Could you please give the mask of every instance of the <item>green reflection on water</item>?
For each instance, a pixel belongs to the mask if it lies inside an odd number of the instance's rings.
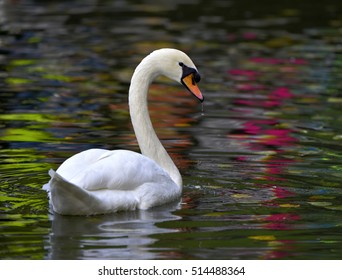
[[[32,122],[45,123],[53,122],[52,115],[46,115],[34,113],[13,113],[9,114],[4,114],[0,115],[0,120],[5,121],[25,121]]]
[[[78,3],[61,1],[47,6],[37,3],[20,6],[9,2],[8,24],[0,25],[2,87],[1,91],[0,174],[0,258],[48,258],[53,250],[46,240],[55,238],[57,257],[114,258],[129,255],[132,243],[147,239],[151,243],[134,245],[141,252],[155,252],[154,258],[342,258],[337,249],[341,243],[341,141],[341,34],[337,3],[323,9],[312,2],[294,1],[272,4],[220,1],[183,3],[158,6],[122,2],[105,1],[99,6],[91,4],[75,13]],[[206,98],[203,117],[184,99],[169,106],[171,94],[181,95],[180,90],[162,79],[162,87],[153,88],[150,96],[155,98],[150,105],[158,131],[166,140],[166,146],[185,158],[179,160],[185,183],[182,208],[173,212],[179,218],[153,224],[155,231],[142,228],[149,223],[134,212],[132,223],[140,223],[140,228],[120,228],[124,222],[112,227],[112,232],[98,230],[119,216],[88,218],[48,217],[48,199],[40,187],[49,180],[47,171],[78,151],[93,147],[137,149],[131,129],[127,109],[127,90],[130,77],[137,62],[152,49],[165,46],[178,47],[190,53],[203,76],[201,83]],[[24,24],[19,19],[23,13],[25,17]],[[319,28],[319,23],[330,27]]]
[[[0,158],[2,162],[0,166],[0,210],[4,213],[23,213],[28,214],[37,213],[44,213],[47,209],[46,194],[41,189],[41,182],[40,178],[47,178],[46,170],[48,170],[50,165],[43,160],[47,157],[45,155],[37,153],[37,150],[32,148],[30,149],[3,149],[0,153]]]
[[[0,138],[0,140],[5,141],[15,141],[34,142],[51,142],[53,138],[47,133],[43,131],[34,129],[24,128],[9,128],[4,130],[3,134]]]
[[[48,234],[50,230],[50,225],[47,215],[35,214],[0,214],[0,228],[1,232],[0,239],[0,251],[1,259],[45,259],[44,247],[46,246],[43,236]]]

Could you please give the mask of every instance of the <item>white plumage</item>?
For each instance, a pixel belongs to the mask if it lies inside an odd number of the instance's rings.
[[[92,149],[81,152],[66,160],[56,171],[50,170],[49,174],[51,178],[43,187],[48,193],[53,210],[59,214],[72,215],[89,215],[139,209],[146,209],[174,201],[180,197],[182,189],[182,181],[180,173],[160,142],[153,128],[148,114],[147,101],[148,88],[153,79],[162,74],[184,84],[200,101],[204,100],[194,80],[195,74],[198,81],[199,75],[196,68],[188,56],[182,52],[174,49],[160,49],[147,56],[138,66],[133,75],[129,92],[129,104],[132,123],[142,154],[125,150],[116,150]]]

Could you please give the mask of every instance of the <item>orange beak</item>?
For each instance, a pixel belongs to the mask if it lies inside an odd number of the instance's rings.
[[[192,73],[184,77],[181,81],[184,86],[197,98],[202,102],[203,102],[204,98],[200,90],[195,81],[194,74]]]

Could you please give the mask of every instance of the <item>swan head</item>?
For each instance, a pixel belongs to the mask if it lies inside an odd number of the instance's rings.
[[[159,74],[163,75],[173,80],[182,84],[198,99],[203,102],[204,98],[197,84],[201,78],[199,73],[196,67],[190,58],[183,52],[176,49],[164,48],[152,52],[149,56],[153,57],[153,60],[156,65],[154,65],[158,70]]]

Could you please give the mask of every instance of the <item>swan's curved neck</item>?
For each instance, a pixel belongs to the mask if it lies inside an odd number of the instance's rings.
[[[136,68],[132,78],[129,93],[129,107],[131,119],[135,134],[142,154],[152,159],[166,171],[177,185],[182,186],[182,179],[178,169],[168,154],[158,138],[153,128],[148,111],[147,99],[148,89],[151,83],[160,73],[156,65],[160,64],[152,58],[151,55],[143,60]]]

